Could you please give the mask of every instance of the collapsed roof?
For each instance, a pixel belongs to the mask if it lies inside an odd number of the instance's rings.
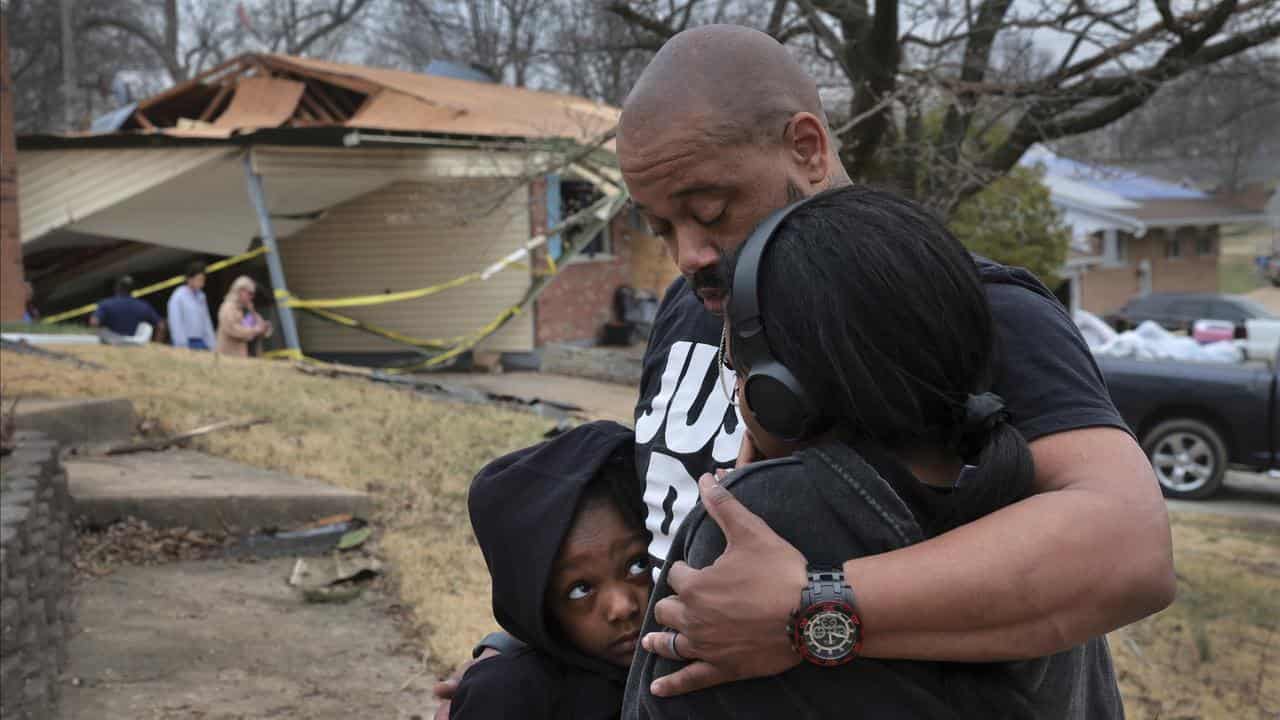
[[[571,95],[409,72],[267,53],[248,53],[237,57],[158,94],[101,118],[92,131],[78,136],[126,133],[197,139],[222,139],[267,128],[339,127],[432,133],[469,137],[594,140],[617,123],[618,109]]]

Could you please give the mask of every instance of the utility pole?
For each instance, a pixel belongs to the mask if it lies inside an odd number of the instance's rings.
[[[75,93],[75,51],[72,24],[72,18],[73,0],[61,0],[60,6],[61,14],[61,36],[63,115],[63,131],[68,132],[75,130],[75,114],[73,104]]]

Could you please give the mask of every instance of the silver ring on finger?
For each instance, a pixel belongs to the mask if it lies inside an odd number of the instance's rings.
[[[669,653],[676,659],[682,661],[687,660],[679,652],[677,648],[677,640],[679,633],[676,631],[672,631],[669,635]]]

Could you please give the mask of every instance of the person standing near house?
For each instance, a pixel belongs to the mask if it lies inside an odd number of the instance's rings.
[[[34,288],[30,281],[24,281],[24,300],[23,323],[28,324],[35,324],[39,322],[41,318],[41,314],[34,300]]]
[[[259,315],[254,308],[253,301],[257,286],[250,277],[242,275],[236,278],[220,306],[218,313],[218,319],[216,351],[220,354],[247,358],[250,354],[250,345],[259,339],[270,335],[273,327]]]
[[[131,295],[134,285],[133,279],[129,275],[119,277],[114,286],[114,296],[99,302],[96,310],[90,318],[90,325],[116,335],[130,338],[136,335],[139,325],[145,322],[151,326],[153,332],[147,336],[149,338],[163,329],[165,323],[157,311],[149,304]]]
[[[205,295],[203,291],[206,279],[204,262],[194,262],[188,268],[185,274],[185,283],[173,292],[168,302],[167,313],[171,338],[173,346],[197,350],[212,350],[215,344],[215,334]]]

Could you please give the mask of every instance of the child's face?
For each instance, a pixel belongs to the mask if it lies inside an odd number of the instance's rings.
[[[618,510],[612,504],[600,503],[583,508],[561,545],[547,590],[547,607],[569,641],[584,653],[624,667],[631,664],[641,626],[652,589],[652,577],[644,534],[629,527]]]

